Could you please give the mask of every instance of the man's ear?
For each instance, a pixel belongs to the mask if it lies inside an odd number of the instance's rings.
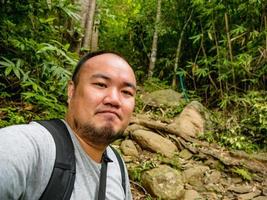
[[[73,81],[71,79],[68,83],[67,93],[68,97],[67,102],[69,104],[74,94],[75,90],[75,86]]]

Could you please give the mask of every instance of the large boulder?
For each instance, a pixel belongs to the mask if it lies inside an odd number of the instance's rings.
[[[141,130],[137,130],[132,133],[133,140],[134,139],[142,148],[150,150],[154,152],[159,153],[167,157],[172,157],[177,150],[178,150],[175,144],[173,144],[170,140],[163,137],[151,131]]]
[[[142,97],[142,99],[146,105],[148,105],[156,107],[178,107],[183,99],[181,94],[171,89],[164,89],[166,90],[161,90],[155,91],[151,93],[147,94]]]
[[[174,129],[179,133],[186,136],[195,137],[202,135],[204,133],[205,121],[202,112],[204,108],[203,107],[200,103],[196,101],[193,101],[187,105],[178,117],[177,116],[174,120],[168,127]]]
[[[138,157],[139,153],[138,155],[138,151],[135,145],[132,140],[126,140],[122,141],[122,142],[120,146],[122,151],[124,155],[129,156],[131,156]]]
[[[202,200],[201,196],[200,195],[197,191],[193,190],[186,190],[184,196],[183,195],[183,200]]]
[[[184,186],[182,181],[182,177],[179,171],[176,170],[166,165],[160,165],[160,166],[151,170],[145,171],[142,175],[142,183],[144,187],[148,190],[150,194],[161,199],[172,200],[181,199],[181,198],[184,194]]]
[[[199,188],[203,186],[203,182],[204,182],[203,178],[204,178],[206,172],[209,171],[209,167],[205,166],[198,165],[191,168],[186,169],[183,173],[183,177],[186,184],[187,183],[191,185]]]

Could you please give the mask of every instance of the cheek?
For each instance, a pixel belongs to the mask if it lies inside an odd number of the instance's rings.
[[[124,112],[127,117],[130,117],[133,112],[135,104],[135,101],[133,100],[131,101],[130,101],[126,103],[125,104],[124,108]]]
[[[90,88],[88,88],[84,93],[83,99],[84,103],[85,104],[86,104],[92,108],[96,108],[96,105],[100,103],[102,101],[103,97],[102,93],[98,91],[96,91]]]

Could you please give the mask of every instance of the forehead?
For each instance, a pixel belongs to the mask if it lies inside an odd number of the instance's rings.
[[[98,74],[102,74],[108,77],[112,80],[121,81],[125,81],[129,82],[134,85],[136,85],[136,81],[134,73],[132,69],[126,61],[120,57],[114,54],[108,53],[100,55],[91,58],[85,62],[80,71],[79,75],[79,79],[94,77],[93,75]]]

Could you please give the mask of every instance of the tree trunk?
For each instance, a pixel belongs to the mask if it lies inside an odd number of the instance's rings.
[[[91,0],[73,0],[74,3],[79,4],[80,8],[80,14],[79,12],[80,18],[81,20],[80,25],[83,30],[85,30],[86,21],[88,9],[90,5]],[[82,44],[83,38],[80,39],[76,41],[78,42],[75,42],[75,44],[73,44],[73,50],[79,54]]]
[[[84,30],[84,36],[82,44],[82,48],[88,49],[91,50],[91,43],[93,30],[93,26],[94,18],[96,7],[96,0],[90,0],[89,5],[86,16]]]
[[[176,53],[174,67],[174,71],[172,83],[172,87],[175,89],[177,86],[177,77],[176,75],[179,63],[180,56],[181,52],[182,41],[184,34],[186,28],[188,24],[191,19],[193,11],[194,10],[192,10],[189,17],[188,18],[182,29],[180,33],[180,37],[178,43]]]
[[[98,44],[99,30],[100,18],[99,20],[96,16],[97,16],[97,8],[96,6],[95,17],[94,22],[92,35],[91,44],[91,50],[94,51],[98,50]]]
[[[156,20],[154,33],[153,37],[151,53],[150,58],[148,73],[148,78],[151,78],[153,76],[153,72],[155,67],[157,52],[158,33],[158,27],[160,22],[161,12],[161,0],[158,0],[157,3],[157,9]]]

